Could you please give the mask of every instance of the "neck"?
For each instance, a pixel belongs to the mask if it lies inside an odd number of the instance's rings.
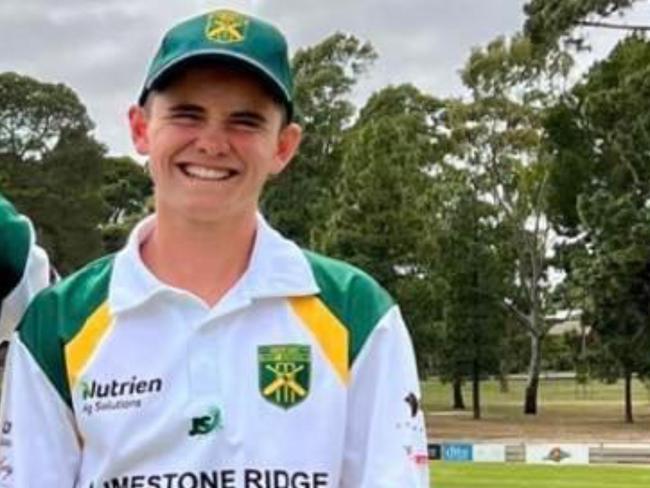
[[[257,224],[255,214],[251,215],[246,218],[240,216],[223,222],[202,222],[168,218],[157,214],[155,229],[141,247],[141,255],[144,263],[158,279],[174,287],[186,290],[200,298],[210,306],[216,304],[244,273],[248,265],[254,242]]]

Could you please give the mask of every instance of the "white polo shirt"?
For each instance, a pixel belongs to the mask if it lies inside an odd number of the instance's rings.
[[[346,264],[304,251],[269,227],[260,216],[250,265],[235,286],[212,308],[185,290],[173,288],[157,280],[142,263],[138,249],[155,224],[154,216],[137,226],[123,251],[93,263],[37,297],[22,322],[10,349],[10,367],[2,406],[3,432],[0,442],[0,487],[187,488],[428,488],[425,428],[418,402],[420,394],[411,342],[399,312],[389,295],[364,273]]]
[[[33,296],[49,283],[49,262],[46,254],[35,242],[35,234],[31,222],[17,211],[5,198],[0,195],[0,343],[10,340],[13,332]]]

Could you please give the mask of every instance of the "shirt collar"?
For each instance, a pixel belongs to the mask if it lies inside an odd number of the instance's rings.
[[[248,300],[276,297],[305,296],[318,293],[319,289],[304,252],[293,242],[283,236],[270,226],[262,216],[258,214],[255,240],[249,264],[244,274],[237,284],[238,291],[246,295]],[[160,281],[146,266],[141,259],[140,248],[142,242],[148,237],[155,227],[156,219],[155,215],[151,215],[140,222],[132,231],[125,246],[116,256],[109,291],[109,304],[114,313],[141,305],[160,292],[172,290],[183,292]]]

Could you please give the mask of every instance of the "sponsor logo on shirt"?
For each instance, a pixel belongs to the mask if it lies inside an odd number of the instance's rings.
[[[188,434],[189,436],[206,435],[216,430],[221,430],[223,427],[221,410],[217,407],[211,407],[206,415],[192,418],[191,423],[191,428]]]
[[[10,420],[6,420],[2,423],[2,427],[0,437],[0,447],[10,448],[12,445],[11,435],[12,429],[12,424]]]
[[[292,408],[301,402],[308,396],[310,384],[311,362],[311,350],[309,345],[286,344],[282,345],[266,345],[258,347],[259,390],[265,399],[275,405],[285,409]]]
[[[129,380],[113,380],[106,382],[99,382],[95,380],[85,380],[80,383],[81,396],[84,403],[82,408],[83,412],[89,415],[93,413],[97,413],[108,410],[124,410],[134,408],[140,408],[144,400],[161,392],[163,387],[163,381],[161,378],[145,379],[141,379],[136,376],[132,376]]]
[[[424,467],[428,465],[429,456],[427,452],[415,450],[417,449],[412,446],[404,446],[404,449],[408,458],[418,467]]]
[[[404,399],[405,402],[409,404],[411,416],[412,418],[416,416],[420,408],[420,404],[419,400],[416,395],[412,392],[410,392]]]
[[[13,472],[13,468],[9,461],[7,457],[2,457],[0,460],[0,487],[8,486],[12,486],[5,483],[9,483],[12,479]]]
[[[188,487],[197,488],[327,488],[331,486],[328,473],[324,472],[290,471],[279,469],[246,469],[242,470],[228,469],[223,470],[140,475],[133,475],[117,477],[100,482],[91,483],[89,488],[184,488]]]

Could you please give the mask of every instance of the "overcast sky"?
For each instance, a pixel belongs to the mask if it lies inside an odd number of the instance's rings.
[[[373,69],[365,78],[355,96],[360,102],[371,92],[390,83],[411,82],[420,88],[439,97],[463,94],[458,74],[472,47],[484,45],[499,34],[514,34],[522,25],[524,0],[228,0],[220,2],[192,0],[0,0],[0,71],[15,71],[44,81],[65,83],[77,92],[97,125],[96,137],[109,146],[110,154],[133,154],[127,130],[126,111],[137,96],[149,61],[165,30],[179,20],[220,7],[236,8],[265,18],[278,26],[286,35],[292,50],[313,44],[338,30],[350,33],[373,44],[381,56]],[[606,53],[616,40],[615,33],[599,29],[589,35],[595,51],[581,60],[583,66]],[[629,22],[649,22],[650,6],[646,1],[624,19]]]

